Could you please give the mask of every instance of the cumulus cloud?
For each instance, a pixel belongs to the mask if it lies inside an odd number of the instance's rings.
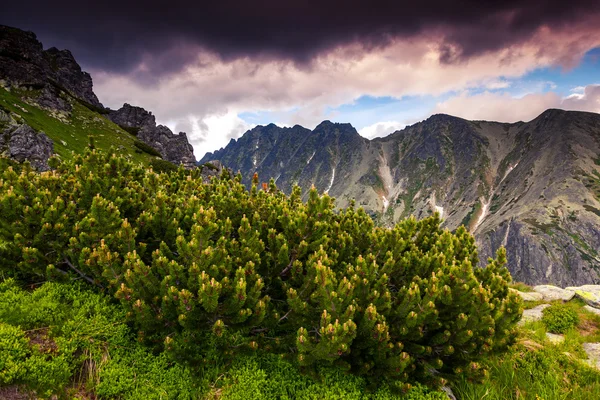
[[[385,121],[383,122],[378,122],[374,124],[367,126],[363,128],[358,131],[361,136],[371,139],[378,137],[384,137],[392,133],[405,127],[407,124],[402,122],[396,121]]]
[[[486,92],[474,95],[466,93],[453,97],[437,105],[434,112],[453,115],[472,120],[489,120],[503,122],[530,121],[547,109],[552,108],[558,108],[570,110],[586,111],[600,113],[600,85],[594,84],[579,88],[573,88],[578,92],[563,98],[553,92],[529,94],[522,97],[514,97],[505,93],[494,93]]]

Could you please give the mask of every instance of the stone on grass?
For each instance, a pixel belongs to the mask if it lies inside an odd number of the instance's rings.
[[[600,369],[600,343],[583,343],[582,347],[588,356],[588,363],[592,366]]]
[[[551,332],[547,332],[546,335],[547,339],[553,344],[558,344],[564,342],[565,338],[564,339],[564,335],[549,333]]]
[[[599,315],[600,315],[600,309],[592,307],[588,305],[585,305],[583,308],[588,311],[594,314]]]
[[[555,301],[560,300],[565,301],[569,301],[575,296],[575,292],[571,290],[565,289],[550,285],[538,285],[532,288],[534,291],[542,295],[545,301]]]
[[[519,295],[523,301],[539,301],[543,300],[543,295],[539,293],[535,292],[524,292],[516,290],[511,288],[510,291]]]
[[[580,298],[585,302],[592,307],[596,308],[600,308],[600,285],[585,285],[577,287],[567,287],[566,290],[571,290],[575,292],[576,296]]]
[[[525,310],[524,310],[522,318],[519,322],[519,325],[522,325],[528,322],[539,321],[541,320],[543,315],[542,311],[546,308],[550,306],[549,304],[541,304],[531,309]]]

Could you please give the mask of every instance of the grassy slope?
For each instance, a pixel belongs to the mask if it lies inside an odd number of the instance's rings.
[[[103,116],[89,109],[77,101],[70,99],[73,109],[71,116],[63,120],[53,117],[50,112],[29,104],[24,100],[33,94],[32,92],[17,90],[8,91],[0,86],[0,106],[22,117],[24,121],[36,130],[45,132],[54,142],[54,151],[63,159],[72,157],[72,153],[82,154],[84,149],[88,145],[90,136],[94,138],[94,143],[98,149],[108,149],[113,145],[116,149],[122,146],[121,153],[129,156],[135,161],[148,164],[153,157],[136,149],[134,143],[136,138]]]

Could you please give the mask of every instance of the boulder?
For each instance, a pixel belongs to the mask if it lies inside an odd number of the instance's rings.
[[[54,152],[52,140],[47,137],[43,132],[38,133],[28,125],[23,124],[15,126],[6,127],[0,136],[0,149],[4,155],[19,162],[29,161],[34,169],[40,171],[45,171],[49,169],[48,160]]]
[[[519,295],[523,301],[539,301],[543,300],[543,295],[539,293],[535,292],[524,292],[516,290],[511,288],[510,291],[515,293]]]
[[[541,304],[531,309],[524,310],[522,317],[523,318],[519,321],[519,325],[522,325],[528,322],[537,321],[541,320],[542,319],[543,313],[542,313],[544,309],[550,306],[549,304]]]
[[[566,302],[571,300],[575,296],[575,292],[571,290],[565,289],[550,285],[538,285],[533,287],[533,290],[543,296],[543,300],[548,301],[556,301],[561,300]]]
[[[564,335],[549,333],[551,332],[547,332],[546,335],[547,339],[553,344],[558,344],[564,342],[565,338],[564,339]]]
[[[588,356],[588,363],[592,366],[596,368],[600,369],[600,343],[583,343],[582,347]]]
[[[576,296],[580,298],[587,304],[592,307],[596,308],[600,308],[600,285],[582,285],[584,286],[572,287],[567,287],[566,290],[570,290],[574,292]]]
[[[588,305],[585,305],[584,308],[586,310],[589,312],[593,313],[597,315],[600,315],[600,309],[592,307]]]

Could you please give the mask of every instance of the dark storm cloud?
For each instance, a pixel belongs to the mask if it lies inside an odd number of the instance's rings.
[[[397,38],[408,38],[424,34],[440,34],[446,39],[442,46],[442,62],[452,62],[526,40],[541,26],[560,29],[576,24],[581,20],[600,16],[600,0],[553,1],[533,0],[518,1],[514,0],[498,1],[473,0],[459,1],[444,0],[403,2],[399,0],[293,1],[280,0],[236,1],[229,0],[197,1],[173,0],[156,4],[146,1],[80,1],[57,0],[40,2],[22,1],[13,2],[0,13],[0,23],[34,31],[46,46],[53,45],[70,49],[86,67],[126,73],[146,60],[144,73],[153,78],[176,71],[195,58],[196,49],[206,48],[217,53],[225,60],[246,56],[293,60],[300,65],[307,65],[315,55],[340,45],[359,42],[367,49],[382,46]]]

